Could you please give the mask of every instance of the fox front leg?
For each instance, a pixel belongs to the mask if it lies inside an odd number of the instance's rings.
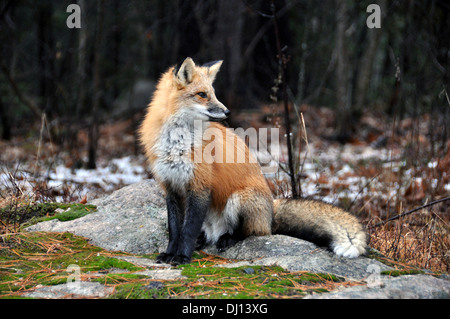
[[[168,217],[169,239],[169,243],[165,253],[161,253],[157,258],[157,263],[170,263],[177,252],[178,244],[180,240],[181,228],[184,218],[184,209],[183,205],[182,200],[178,194],[172,191],[168,191],[166,197],[166,201]]]
[[[186,212],[179,239],[176,255],[172,259],[170,264],[175,265],[190,263],[193,252],[196,247],[197,240],[201,232],[202,225],[211,202],[211,195],[210,191],[204,191],[200,192],[189,192],[189,193],[186,199]]]

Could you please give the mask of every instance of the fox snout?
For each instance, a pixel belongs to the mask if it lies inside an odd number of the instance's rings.
[[[229,117],[230,112],[224,105],[219,102],[221,104],[219,105],[215,105],[209,106],[207,110],[208,112],[209,120],[212,121],[220,121],[224,120]]]

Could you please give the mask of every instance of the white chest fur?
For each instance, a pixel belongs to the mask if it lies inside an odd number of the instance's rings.
[[[154,146],[155,153],[158,159],[153,163],[152,168],[153,173],[157,176],[160,181],[171,186],[173,189],[184,193],[186,187],[192,178],[194,173],[194,164],[191,158],[192,147],[203,142],[194,133],[194,127],[193,122],[186,118],[186,116],[173,116],[171,120],[165,123],[162,128],[160,138]]]

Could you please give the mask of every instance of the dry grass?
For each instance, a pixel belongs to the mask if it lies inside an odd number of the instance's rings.
[[[334,125],[334,113],[302,104],[297,126],[294,130],[295,144],[298,151],[294,160],[298,174],[298,181],[304,196],[311,196],[311,185],[315,186],[314,199],[334,198],[334,204],[346,209],[359,218],[367,230],[369,237],[369,246],[379,251],[387,257],[392,259],[436,272],[450,272],[450,221],[449,208],[450,200],[417,211],[408,216],[374,227],[378,223],[387,221],[391,217],[422,206],[433,201],[450,197],[448,186],[450,182],[450,142],[444,117],[438,114],[425,114],[416,118],[392,119],[383,116],[366,114],[362,118],[355,136],[340,151],[334,160],[323,160],[321,152],[326,153],[331,146],[338,149],[337,144],[322,138]],[[360,161],[342,157],[342,152],[348,145],[349,149],[370,148],[380,151],[388,151],[390,159],[376,159]],[[275,196],[283,197],[290,193],[290,184],[286,177],[274,177],[268,182]],[[314,172],[304,173],[303,168],[304,163],[314,163]],[[336,174],[345,165],[350,166],[352,171],[338,176]],[[359,191],[356,196],[354,190],[349,198],[347,194],[352,186],[359,186]],[[383,141],[383,146],[374,146],[374,142]]]
[[[450,271],[450,242],[448,216],[444,216],[430,211],[426,211],[417,214],[416,216],[409,216],[396,221],[393,221],[379,227],[373,228],[368,227],[368,231],[370,240],[370,246],[378,250],[385,256],[409,263],[417,266],[421,268],[439,272],[446,272]]]

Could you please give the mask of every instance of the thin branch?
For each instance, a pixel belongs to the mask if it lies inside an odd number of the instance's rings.
[[[429,207],[436,204],[450,200],[450,197],[446,197],[439,200],[434,201],[422,206],[416,208],[398,215],[392,217],[375,225],[371,226],[369,226],[370,229],[378,227],[385,224],[390,221],[395,220],[400,218],[411,214],[422,209]]]
[[[14,92],[17,96],[20,101],[31,109],[31,110],[36,116],[41,117],[42,112],[41,111],[38,106],[37,106],[27,97],[22,93],[17,84],[15,80],[12,76],[2,56],[0,54],[0,67],[2,71],[5,75],[10,85]]]
[[[266,18],[270,18],[257,32],[252,39],[245,50],[242,60],[242,64],[245,65],[248,59],[253,52],[256,46],[266,33],[272,24],[273,15],[268,15],[261,12],[253,8],[246,0],[242,0],[246,7],[251,10],[255,12],[259,15]],[[279,9],[276,14],[277,18],[279,18],[288,13],[290,9],[299,3],[299,1],[291,1],[286,4],[283,8]]]
[[[368,187],[372,181],[380,175],[380,173],[374,176],[361,188],[360,189],[351,203],[346,209],[349,211],[356,201],[358,197],[366,187]]]

